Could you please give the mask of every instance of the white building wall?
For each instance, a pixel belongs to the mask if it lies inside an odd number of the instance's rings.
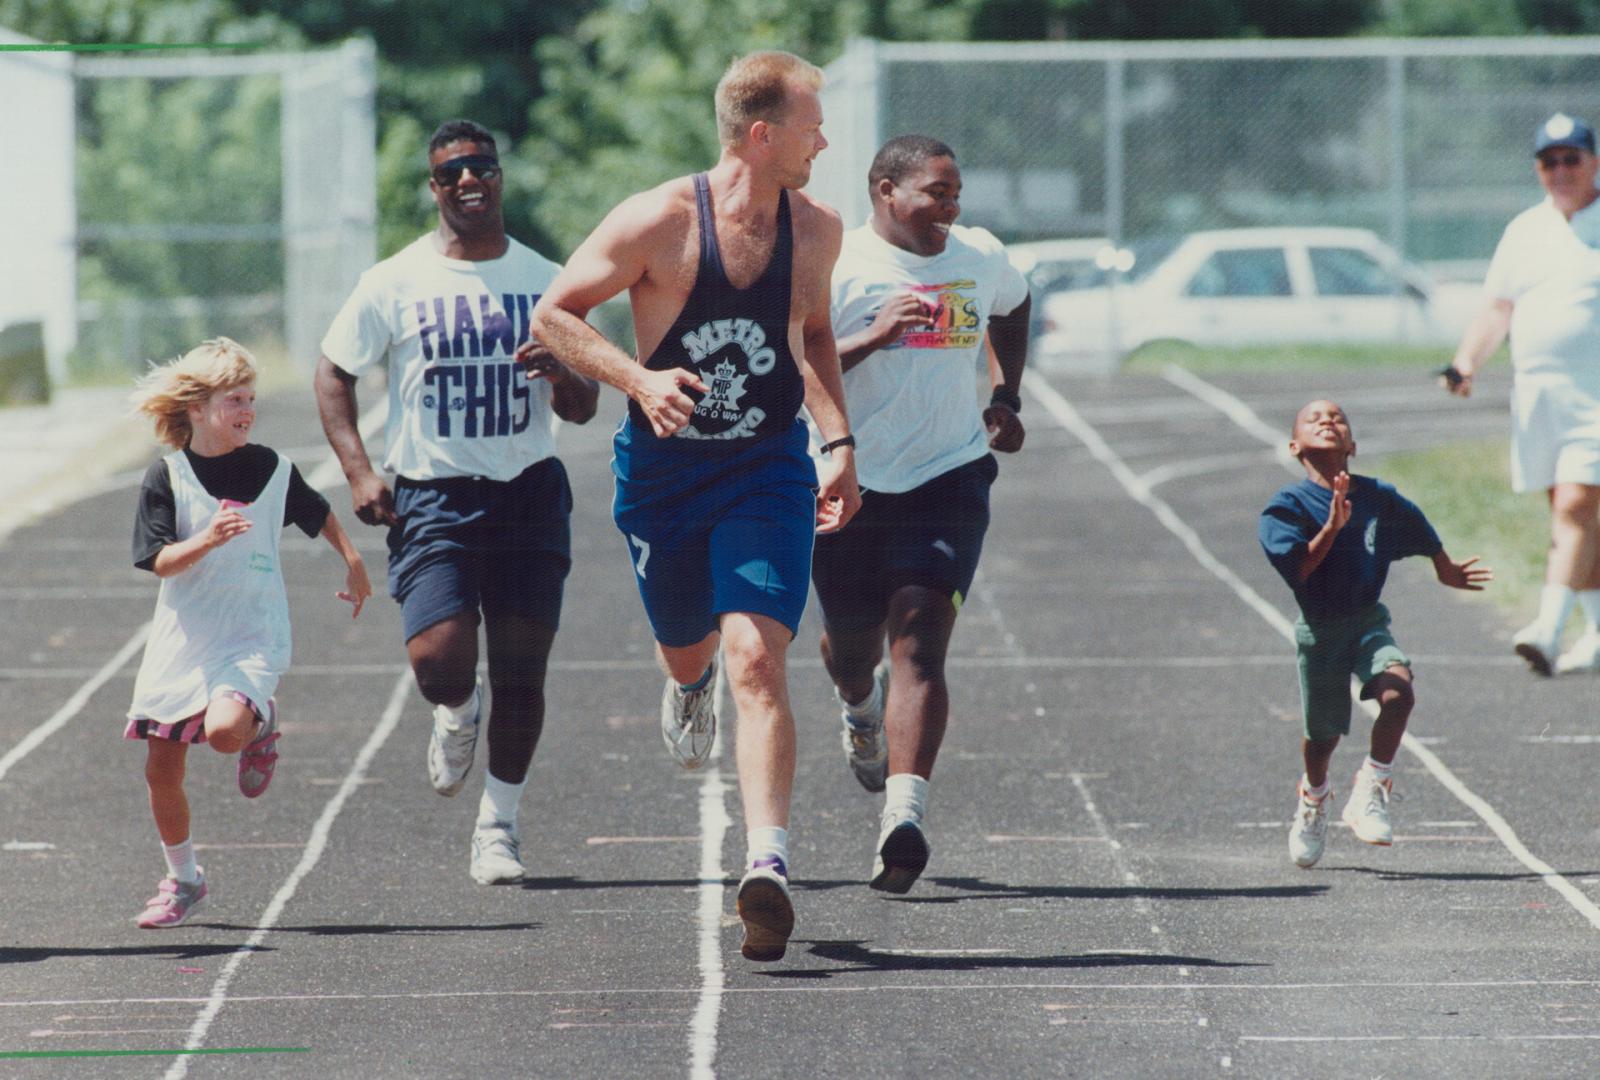
[[[0,325],[20,321],[43,321],[51,379],[58,384],[65,376],[67,354],[76,343],[75,144],[75,106],[72,54],[66,52],[0,51],[0,205]],[[32,40],[0,27],[0,44],[31,44]]]

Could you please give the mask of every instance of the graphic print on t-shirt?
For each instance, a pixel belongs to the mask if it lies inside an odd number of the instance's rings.
[[[766,335],[760,324],[750,318],[714,320],[681,337],[681,343],[708,390],[694,408],[694,418],[718,425],[731,424],[729,428],[709,434],[691,426],[678,434],[691,438],[733,439],[749,436],[767,415],[758,405],[741,412],[739,400],[747,391],[746,382],[751,376],[760,377],[772,371],[777,359],[775,350],[766,344]],[[733,361],[741,359],[746,370],[741,372]]]
[[[503,294],[498,301],[489,293],[474,296],[460,294],[415,300],[412,305],[424,366],[422,406],[434,413],[436,438],[477,438],[518,434],[526,430],[532,418],[531,387],[513,356],[518,345],[529,337],[530,313],[542,294]]]
[[[981,336],[981,322],[975,281],[970,278],[940,283],[910,283],[882,286],[870,291],[881,291],[886,295],[906,291],[918,296],[930,309],[930,318],[924,326],[910,329],[886,349],[918,348],[939,349],[966,349],[978,346]],[[868,324],[880,309],[876,308],[867,315]]]

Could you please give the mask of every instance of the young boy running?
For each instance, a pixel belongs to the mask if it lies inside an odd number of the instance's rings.
[[[1357,447],[1345,412],[1331,400],[1314,400],[1296,415],[1289,447],[1305,469],[1306,478],[1277,492],[1260,517],[1259,540],[1268,558],[1293,591],[1301,612],[1296,634],[1305,734],[1302,745],[1305,770],[1289,838],[1290,857],[1303,869],[1315,865],[1324,851],[1330,790],[1327,771],[1333,751],[1350,727],[1349,679],[1355,674],[1361,682],[1361,699],[1376,699],[1381,710],[1371,732],[1369,755],[1357,773],[1342,816],[1358,838],[1370,844],[1389,845],[1394,840],[1388,812],[1392,765],[1414,703],[1410,662],[1389,633],[1389,610],[1378,600],[1391,562],[1413,555],[1429,556],[1442,585],[1479,592],[1493,575],[1473,557],[1458,563],[1450,558],[1421,510],[1383,481],[1346,472]]]

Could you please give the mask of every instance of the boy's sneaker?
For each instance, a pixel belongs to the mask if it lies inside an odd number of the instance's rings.
[[[527,872],[520,860],[520,838],[513,824],[494,822],[491,826],[477,826],[472,836],[470,874],[474,881],[481,885],[511,884],[522,880]]]
[[[759,962],[777,961],[784,956],[795,918],[787,881],[787,869],[782,859],[773,854],[756,860],[741,880],[736,899],[736,910],[745,930],[740,952],[747,959]]]
[[[661,734],[668,751],[684,769],[699,769],[709,757],[715,741],[716,721],[714,702],[717,671],[717,662],[714,656],[704,676],[704,685],[698,690],[684,691],[674,678],[668,676],[662,699],[660,717]]]
[[[1600,628],[1590,628],[1583,633],[1568,650],[1562,653],[1555,662],[1554,671],[1558,674],[1600,671]]]
[[[1289,853],[1293,862],[1299,867],[1310,868],[1320,860],[1325,848],[1329,804],[1332,799],[1332,790],[1327,791],[1321,799],[1312,799],[1305,795],[1303,788],[1297,788],[1299,796],[1295,813],[1288,836]]]
[[[483,710],[481,679],[474,689],[477,705],[470,722],[458,724],[453,720],[450,709],[442,704],[433,709],[434,720],[430,735],[427,759],[429,778],[433,789],[442,796],[451,797],[460,791],[471,768]]]
[[[237,781],[240,792],[247,798],[255,798],[263,794],[272,780],[278,756],[275,746],[279,738],[278,723],[275,699],[268,699],[267,712],[256,737],[241,751],[237,764]]]
[[[887,749],[883,726],[889,679],[889,665],[886,659],[875,670],[876,693],[879,705],[872,715],[865,717],[853,716],[849,708],[841,707],[842,743],[850,766],[858,781],[868,792],[884,792],[887,772]]]
[[[920,822],[913,818],[886,812],[883,816],[878,845],[873,867],[873,875],[869,882],[870,888],[895,894],[906,894],[925,868],[929,859],[931,849]]]
[[[145,908],[136,921],[138,927],[148,929],[178,927],[201,906],[208,894],[203,868],[197,868],[199,876],[195,883],[183,883],[168,875],[159,884],[157,894],[148,900]]]
[[[1531,670],[1542,676],[1549,676],[1553,673],[1552,660],[1556,655],[1559,647],[1559,637],[1550,637],[1541,625],[1536,622],[1524,627],[1515,634],[1512,640],[1514,652],[1526,662]]]
[[[1342,812],[1342,818],[1358,838],[1369,844],[1387,846],[1393,843],[1393,834],[1389,814],[1392,780],[1378,780],[1374,774],[1362,768],[1356,775],[1351,795]]]

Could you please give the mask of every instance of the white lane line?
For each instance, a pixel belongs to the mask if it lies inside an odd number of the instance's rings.
[[[1235,396],[1199,378],[1181,367],[1169,364],[1162,372],[1165,379],[1221,412],[1247,433],[1273,448],[1277,460],[1291,471],[1299,471],[1300,465],[1287,448],[1288,439],[1282,432],[1267,424],[1247,405]]]
[[[719,720],[711,755],[700,788],[700,883],[698,889],[698,966],[701,983],[689,1033],[690,1075],[695,1080],[713,1080],[720,1012],[725,991],[725,974],[722,961],[721,930],[724,900],[722,852],[726,831],[733,824],[726,808],[727,787],[720,769],[726,724],[732,713],[725,663],[718,663],[714,709]]]
[[[1600,1034],[1562,1034],[1554,1035],[1532,1034],[1467,1034],[1463,1035],[1367,1035],[1345,1036],[1241,1036],[1239,1041],[1262,1043],[1331,1043],[1354,1042],[1367,1043],[1390,1042],[1444,1042],[1467,1041],[1496,1042],[1549,1041],[1600,1041]]]
[[[1007,992],[1080,992],[1173,993],[1191,995],[1197,990],[1273,994],[1288,992],[1323,994],[1332,991],[1406,990],[1479,990],[1501,992],[1507,990],[1600,989],[1600,980],[1395,981],[1390,979],[1351,982],[1239,983],[1186,981],[1177,983],[1096,983],[1089,985],[1080,980],[1067,982],[848,985],[752,986],[725,988],[723,996],[790,994],[849,994],[936,993],[951,994]],[[638,987],[607,985],[578,987],[378,993],[314,993],[229,996],[228,1005],[333,1002],[484,1000],[501,999],[648,997],[687,997],[701,995],[701,987]],[[90,999],[52,999],[33,1001],[0,1001],[0,1009],[71,1008],[178,1004],[192,1006],[206,1003],[206,998],[192,996]],[[1100,956],[1132,955],[1147,956],[1151,953],[1126,950],[1119,953],[1100,952]]]
[[[45,722],[30,730],[26,736],[0,759],[0,781],[4,778],[13,766],[79,714],[88,701],[143,645],[150,629],[148,621],[139,628],[127,642]]]
[[[228,957],[186,1039],[185,1049],[192,1051],[202,1048],[208,1030],[226,1001],[228,988],[245,959],[252,955],[275,925],[305,877],[313,870],[324,851],[333,825],[351,795],[357,791],[374,758],[397,726],[414,683],[410,671],[397,680],[378,723],[357,755],[340,788],[326,804],[313,826],[301,859],[270,901],[256,927],[242,946]],[[181,1055],[176,1058],[165,1074],[165,1080],[179,1080],[187,1074],[193,1055]]]
[[[1125,886],[1136,889],[1142,889],[1142,883],[1138,875],[1134,872],[1123,853],[1123,844],[1113,837],[1107,822],[1099,810],[1087,785],[1083,774],[1075,772],[1068,777],[1078,792],[1084,808],[1100,837],[1107,845],[1114,865]],[[1166,940],[1162,927],[1155,921],[1152,903],[1147,895],[1137,895],[1134,900],[1134,908],[1143,917],[1149,920],[1149,931],[1162,942]],[[1188,968],[1179,967],[1179,975],[1188,974]]]
[[[1408,732],[1401,744],[1419,759],[1433,776],[1486,824],[1515,858],[1561,896],[1596,929],[1600,929],[1600,908],[1575,885],[1527,848],[1506,820],[1485,800],[1467,787],[1432,750]],[[1206,383],[1189,373],[1170,368],[1167,376],[1174,384],[1188,388],[1195,385],[1205,386],[1204,400],[1215,405],[1244,429],[1264,441],[1282,440],[1245,403],[1223,390]],[[1048,384],[1035,376],[1031,389],[1043,396],[1047,406],[1068,426],[1088,427],[1071,412],[1071,406]],[[1285,618],[1272,609],[1248,586],[1234,577],[1236,593],[1241,589],[1248,591],[1257,610],[1273,610],[1273,617],[1267,620],[1286,638],[1293,640],[1292,629]],[[1369,715],[1377,717],[1376,702],[1359,700],[1358,688],[1353,687],[1352,695]],[[1052,403],[1052,399],[1062,407],[1060,412]],[[1290,466],[1298,470],[1298,462]]]

